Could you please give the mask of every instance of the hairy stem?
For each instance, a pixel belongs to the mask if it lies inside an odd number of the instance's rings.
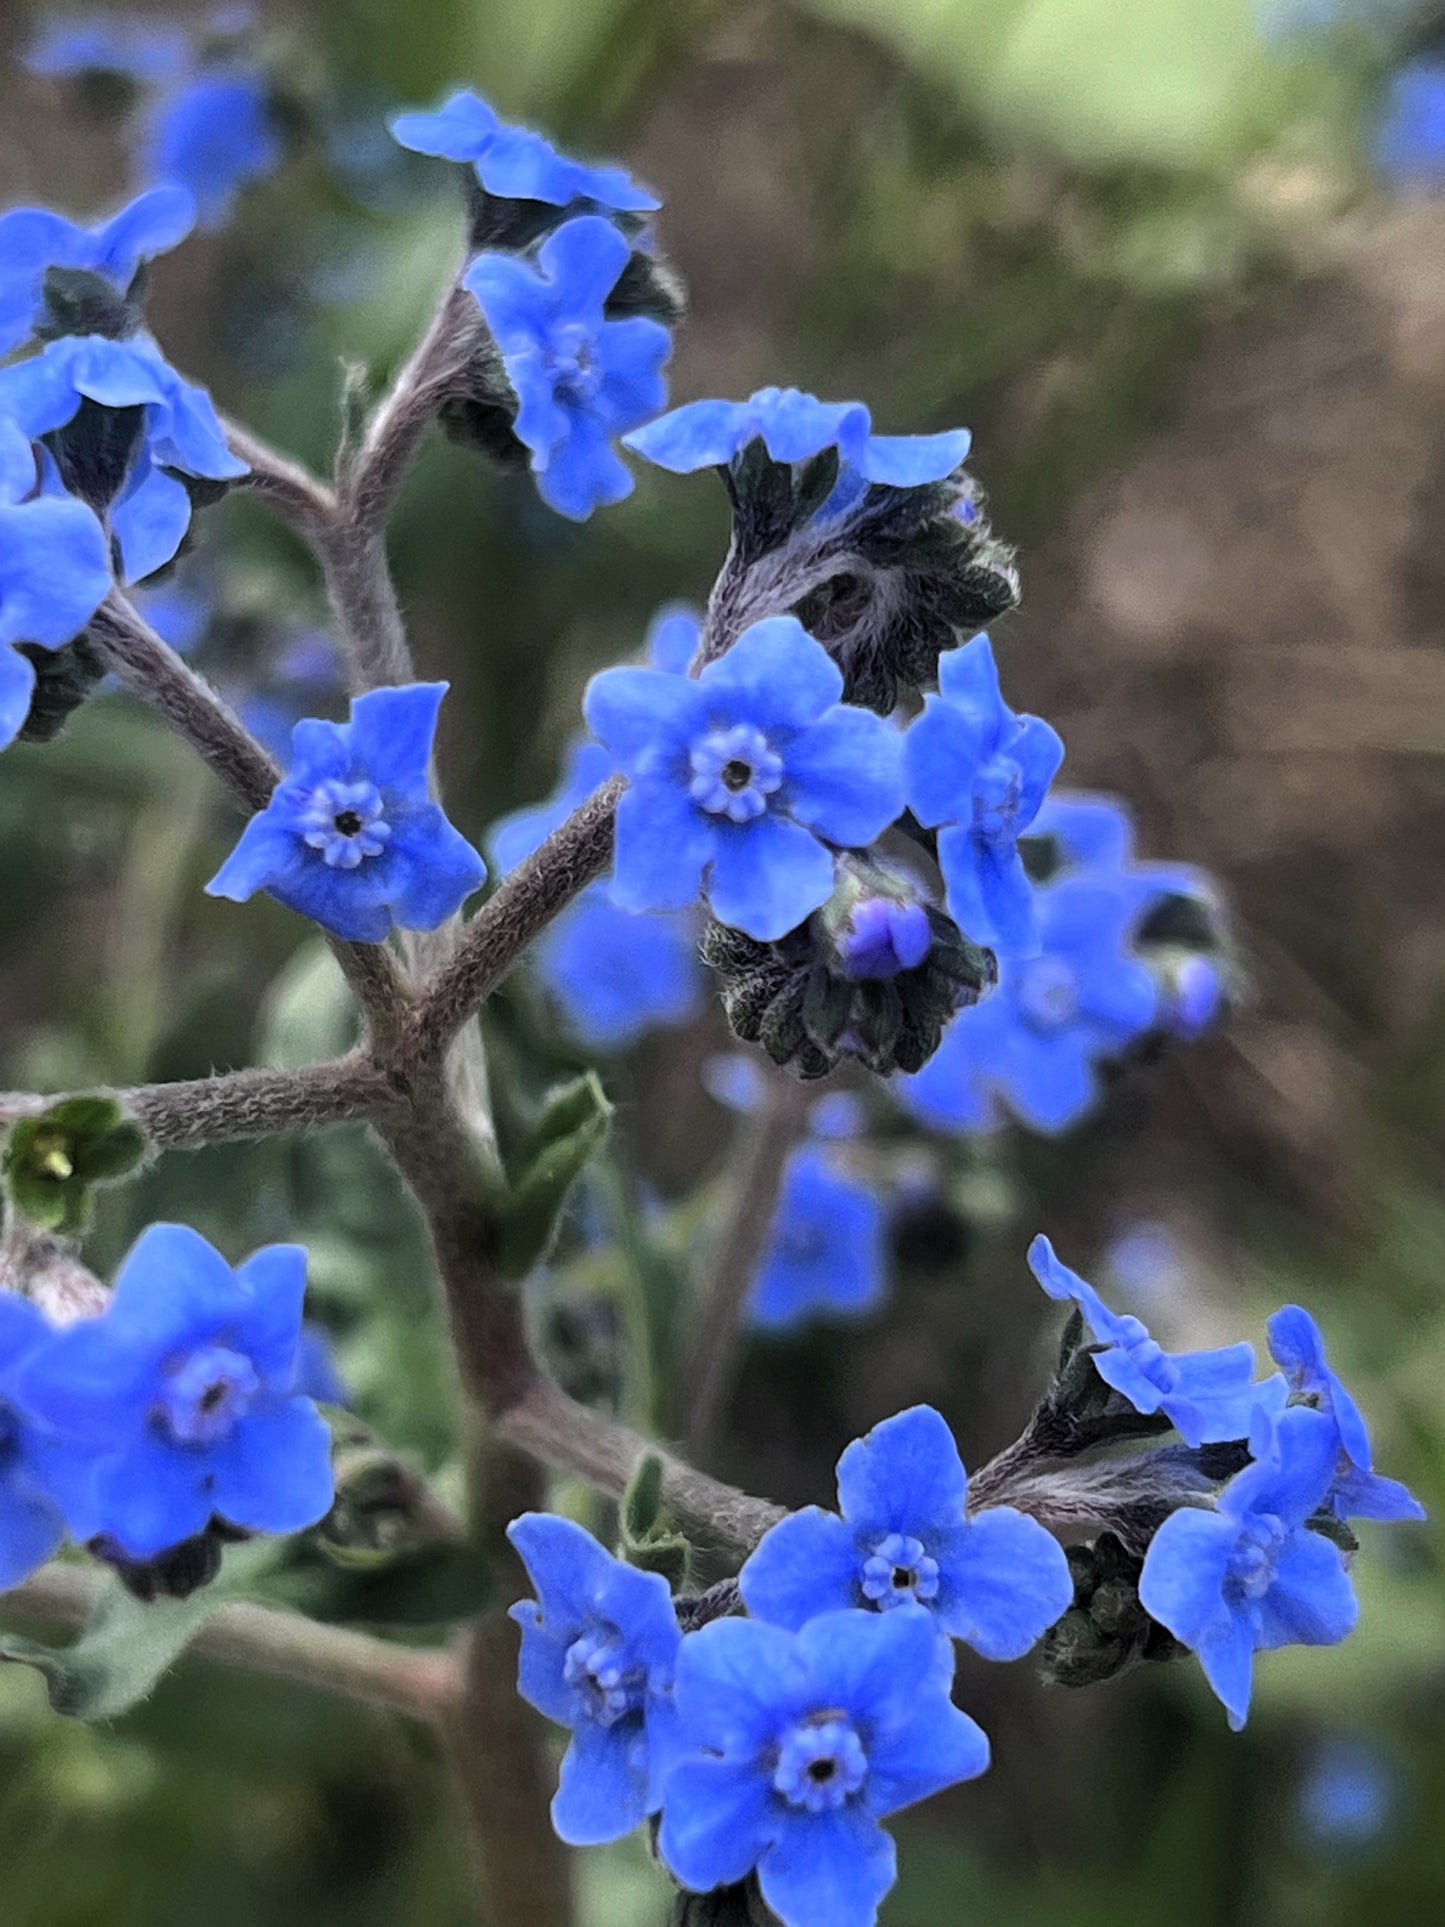
[[[571,1858],[551,1827],[547,1806],[556,1781],[546,1724],[515,1690],[518,1635],[503,1604],[485,1614],[463,1634],[456,1652],[461,1689],[443,1731],[459,1795],[466,1807],[486,1920],[504,1927],[566,1927],[572,1917]],[[546,1505],[545,1475],[535,1463],[483,1438],[478,1450],[476,1528],[480,1531],[504,1601],[528,1595],[532,1587],[519,1560],[504,1536],[506,1524],[520,1513]]]
[[[439,1722],[456,1698],[456,1665],[449,1654],[414,1650],[346,1629],[324,1626],[293,1613],[242,1602],[221,1607],[202,1626],[188,1646],[188,1652],[246,1670],[332,1692],[433,1723]],[[51,1563],[3,1595],[0,1605],[6,1616],[80,1628],[84,1624],[105,1582],[98,1570]]]
[[[295,459],[274,449],[253,432],[229,420],[224,425],[231,452],[248,464],[249,472],[234,485],[261,498],[308,541],[314,543],[329,526],[336,513],[336,500],[331,489]]]
[[[551,1381],[539,1375],[528,1392],[496,1419],[497,1434],[555,1469],[574,1474],[608,1496],[620,1500],[641,1456],[658,1451],[654,1442],[572,1399]],[[784,1509],[736,1490],[663,1453],[663,1499],[672,1518],[689,1537],[737,1553],[747,1553],[784,1514]]]
[[[748,1117],[740,1129],[740,1155],[725,1216],[707,1248],[696,1290],[693,1321],[679,1382],[677,1412],[686,1417],[686,1446],[691,1457],[706,1460],[715,1444],[734,1377],[741,1340],[744,1306],[767,1248],[781,1195],[788,1159],[804,1130],[811,1096],[806,1086],[780,1073],[769,1077],[762,1114]]]
[[[617,777],[594,792],[531,856],[510,873],[466,928],[453,956],[424,983],[402,1034],[398,1060],[405,1075],[414,1075],[437,1061],[459,1029],[519,961],[525,950],[558,913],[605,870],[612,856],[616,806],[625,784]]]

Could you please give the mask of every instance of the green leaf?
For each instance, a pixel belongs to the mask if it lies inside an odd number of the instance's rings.
[[[119,1582],[111,1578],[98,1598],[79,1638],[70,1647],[58,1648],[17,1635],[0,1636],[0,1659],[31,1665],[45,1676],[51,1705],[57,1713],[87,1721],[111,1720],[145,1699],[205,1621],[225,1601],[210,1588],[184,1600],[164,1598],[145,1605],[131,1596]]]
[[[625,1540],[631,1543],[641,1542],[655,1532],[659,1524],[662,1499],[663,1461],[660,1454],[649,1452],[639,1462],[627,1486],[621,1509],[621,1524]]]
[[[84,1095],[60,1101],[38,1116],[19,1121],[11,1128],[3,1157],[5,1186],[16,1209],[35,1226],[68,1236],[79,1235],[89,1220],[91,1187],[121,1180],[137,1169],[146,1157],[147,1141],[144,1131],[111,1097]]]
[[[595,1073],[591,1072],[551,1094],[519,1163],[519,1174],[501,1203],[502,1223],[498,1257],[503,1274],[515,1279],[524,1278],[549,1248],[563,1204],[573,1183],[605,1143],[611,1128],[612,1108]]]

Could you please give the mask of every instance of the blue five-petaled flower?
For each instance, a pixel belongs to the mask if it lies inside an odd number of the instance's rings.
[[[606,320],[604,307],[631,255],[631,243],[607,219],[585,214],[563,224],[541,244],[535,266],[513,254],[489,251],[476,257],[463,278],[491,329],[519,405],[513,429],[532,454],[531,466],[543,499],[560,513],[579,520],[632,492],[633,478],[610,444],[613,437],[656,414],[667,398],[663,366],[671,350],[671,334],[661,322],[643,315]]]
[[[292,767],[207,888],[208,893],[242,902],[261,889],[345,939],[380,943],[394,927],[429,930],[443,923],[485,879],[485,863],[429,796],[429,766],[440,704],[446,683],[375,689],[353,700],[349,724],[306,719],[294,727]]]
[[[1231,1481],[1212,1510],[1185,1505],[1169,1515],[1150,1542],[1138,1591],[1145,1610],[1198,1655],[1210,1684],[1226,1708],[1232,1729],[1243,1727],[1251,1698],[1253,1653],[1292,1644],[1324,1645],[1340,1642],[1354,1627],[1358,1606],[1340,1552],[1329,1539],[1308,1529],[1305,1522],[1323,1503],[1335,1471],[1339,1438],[1329,1415],[1296,1405],[1274,1416],[1258,1412],[1250,1442],[1255,1461]]]
[[[928,435],[873,435],[869,410],[861,403],[828,403],[795,388],[768,387],[743,402],[701,400],[687,404],[624,437],[625,445],[656,465],[677,473],[728,463],[754,440],[761,440],[774,461],[794,465],[835,447],[842,462],[862,481],[905,487],[935,482],[951,474],[967,456],[971,438],[967,429]]]
[[[1336,1475],[1327,1496],[1331,1507],[1341,1518],[1364,1517],[1387,1521],[1424,1519],[1425,1510],[1402,1483],[1374,1472],[1368,1430],[1360,1407],[1327,1362],[1322,1334],[1314,1319],[1301,1307],[1289,1304],[1272,1316],[1267,1325],[1270,1353],[1283,1371],[1293,1396],[1327,1414],[1336,1429],[1338,1448]]]
[[[825,902],[835,885],[831,845],[866,846],[898,816],[903,798],[900,738],[879,716],[839,702],[843,684],[837,665],[793,616],[757,622],[695,680],[645,668],[612,668],[593,678],[586,695],[586,720],[630,781],[618,807],[613,896],[624,908],[678,908],[696,896],[701,881],[715,917],[763,942],[780,938]]]
[[[107,221],[94,228],[83,227],[48,209],[20,208],[0,217],[0,354],[19,346],[43,319],[46,275],[52,270],[84,271],[109,284],[118,302],[125,296],[143,263],[175,246],[190,231],[196,212],[192,196],[181,186],[161,185],[138,196]]]
[[[105,1312],[63,1328],[21,1360],[14,1377],[14,1401],[28,1414],[89,1453],[88,1477],[66,1482],[66,1512],[73,1537],[110,1541],[126,1558],[146,1560],[203,1530],[214,1515],[241,1529],[289,1534],[315,1522],[332,1504],[330,1433],[311,1400],[294,1391],[307,1255],[299,1246],[279,1245],[263,1248],[234,1270],[201,1236],[187,1227],[159,1223],[142,1234],[123,1265]]]
[[[951,1665],[940,1663],[940,1644],[931,1616],[914,1605],[882,1616],[853,1610],[822,1613],[796,1633],[755,1620],[719,1619],[686,1638],[677,1661],[675,1695],[684,1752],[668,1775],[658,1845],[669,1868],[683,1885],[698,1892],[741,1881],[756,1867],[763,1898],[786,1927],[872,1927],[878,1906],[895,1879],[895,1849],[879,1821],[949,1785],[981,1775],[989,1763],[988,1740],[974,1721],[950,1703]]]
[[[564,207],[579,199],[618,211],[642,212],[657,209],[659,201],[616,166],[587,166],[558,153],[544,137],[532,130],[503,124],[492,108],[470,91],[459,91],[433,111],[410,111],[394,115],[390,124],[394,139],[408,150],[472,165],[479,182],[488,192],[501,198],[534,200]]]
[[[1018,851],[1018,839],[1032,823],[1063,758],[1064,744],[1050,725],[1035,716],[1015,714],[1003,699],[990,641],[983,634],[961,648],[944,652],[938,661],[939,694],[927,696],[924,712],[906,733],[908,803],[923,826],[939,827],[938,852],[951,916],[967,936],[1005,956],[1030,957],[1040,950],[1035,895]]]
[[[967,1475],[946,1421],[930,1406],[915,1406],[883,1422],[846,1449],[837,1465],[840,1516],[815,1506],[790,1514],[767,1534],[742,1569],[739,1585],[750,1614],[796,1630],[818,1613],[851,1607],[887,1612],[909,1603],[924,1606],[944,1633],[968,1643],[990,1660],[1009,1660],[1021,1657],[1068,1608],[1074,1593],[1067,1559],[1059,1544],[1040,1523],[1009,1507],[991,1507],[967,1514]]]
[[[886,1216],[880,1197],[869,1185],[847,1174],[821,1149],[812,1144],[802,1146],[790,1159],[769,1242],[747,1303],[748,1320],[757,1329],[782,1330],[817,1314],[858,1318],[879,1306],[887,1287]]]
[[[1189,1446],[1246,1438],[1261,1395],[1270,1396],[1280,1382],[1257,1387],[1253,1384],[1254,1352],[1247,1340],[1218,1349],[1167,1355],[1136,1316],[1111,1313],[1092,1286],[1059,1261],[1049,1240],[1041,1234],[1030,1245],[1028,1259],[1038,1281],[1050,1298],[1074,1301],[1101,1348],[1092,1355],[1098,1375],[1142,1414],[1163,1413],[1174,1425]]]
[[[199,226],[210,231],[224,224],[241,189],[268,176],[282,164],[286,149],[281,125],[274,108],[272,83],[263,71],[240,63],[229,63],[213,71],[204,71],[172,92],[162,94],[153,105],[141,144],[140,164],[146,177],[183,186],[194,195]]]
[[[28,439],[10,422],[0,417],[0,750],[12,743],[28,716],[36,671],[16,645],[28,644],[54,650],[70,642],[82,629],[111,586],[110,558],[104,531],[89,507],[62,494],[42,492],[35,454]]]
[[[507,1529],[532,1578],[539,1598],[516,1603],[510,1614],[523,1628],[518,1683],[522,1696],[549,1718],[572,1729],[573,1738],[564,1757],[552,1814],[558,1836],[573,1845],[597,1844],[622,1837],[661,1805],[664,1772],[673,1752],[672,1678],[681,1640],[668,1585],[660,1575],[640,1571],[611,1556],[581,1527],[554,1515],[528,1513]]]

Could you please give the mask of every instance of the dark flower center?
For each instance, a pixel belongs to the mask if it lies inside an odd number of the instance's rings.
[[[915,1573],[911,1568],[901,1567],[895,1567],[892,1576],[892,1584],[896,1590],[906,1590],[912,1588],[915,1582]]]
[[[344,810],[333,818],[335,827],[341,834],[349,837],[357,835],[362,827],[362,818],[353,810]]]
[[[806,1770],[808,1777],[818,1785],[826,1784],[835,1774],[837,1763],[833,1758],[826,1757],[813,1760]]]
[[[730,791],[737,792],[744,790],[751,782],[753,773],[751,765],[741,759],[735,758],[726,763],[720,773],[722,782]]]

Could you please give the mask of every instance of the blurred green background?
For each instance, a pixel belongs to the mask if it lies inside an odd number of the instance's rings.
[[[347,135],[247,196],[233,225],[159,265],[151,319],[169,354],[232,411],[319,464],[329,456],[342,356],[386,375],[458,262],[461,230],[444,168],[388,160],[380,115],[462,81],[581,152],[620,156],[665,195],[662,233],[692,292],[674,366],[674,396],[740,395],[773,380],[867,400],[884,432],[969,424],[997,527],[1021,546],[1024,607],[997,630],[1010,697],[1061,728],[1071,782],[1128,796],[1146,852],[1210,866],[1236,904],[1251,996],[1220,1038],[1131,1071],[1078,1133],[944,1158],[954,1214],[899,1225],[890,1309],[864,1332],[815,1331],[750,1351],[720,1469],[784,1502],[827,1499],[836,1452],[874,1419],[922,1397],[943,1407],[974,1465],[1014,1435],[1037,1389],[1049,1321],[1020,1261],[1041,1225],[1082,1270],[1138,1223],[1165,1226],[1179,1258],[1153,1322],[1174,1343],[1251,1336],[1286,1297],[1311,1306],[1373,1421],[1379,1464],[1445,1505],[1445,1155],[1445,808],[1445,202],[1386,195],[1366,162],[1388,49],[1359,27],[1266,38],[1248,0],[404,0],[278,0],[269,12],[297,98]],[[1191,1665],[1070,1696],[1017,1667],[967,1667],[960,1694],[994,1739],[993,1772],[899,1824],[902,1872],[886,1927],[985,1919],[997,1927],[1411,1927],[1445,1918],[1445,1594],[1433,1528],[1365,1529],[1361,1629],[1341,1651],[1269,1656],[1248,1732],[1235,1738]],[[144,1708],[103,1730],[54,1719],[31,1672],[0,1673],[0,1919],[6,1927],[373,1927],[472,1920],[464,1841],[430,1743],[389,1719],[187,1661]],[[240,911],[199,892],[235,828],[215,785],[127,699],[99,698],[50,749],[11,749],[0,772],[0,1081],[45,1090],[319,1056],[345,1036],[345,1006],[300,922],[267,900]],[[452,680],[443,744],[452,815],[470,831],[548,790],[588,672],[633,652],[658,602],[704,598],[727,536],[723,497],[710,479],[641,475],[635,497],[578,529],[437,436],[407,489],[391,546],[422,672]],[[148,1218],[184,1217],[234,1253],[276,1235],[310,1244],[316,1300],[368,1421],[452,1481],[452,1387],[409,1208],[358,1132],[308,1141],[172,1157],[102,1208],[89,1256],[104,1271]],[[671,1200],[716,1177],[729,1125],[697,1080],[722,1033],[714,1015],[606,1069],[620,1112],[618,1162]],[[72,112],[7,56],[0,74],[0,195],[89,213],[112,202],[125,165],[114,128]],[[307,560],[252,503],[227,502],[203,532],[243,683],[271,631],[325,620]],[[659,1927],[663,1887],[638,1844],[579,1856],[584,1927]],[[501,1063],[569,1061],[523,985],[502,1008]],[[30,22],[8,7],[9,56]]]

